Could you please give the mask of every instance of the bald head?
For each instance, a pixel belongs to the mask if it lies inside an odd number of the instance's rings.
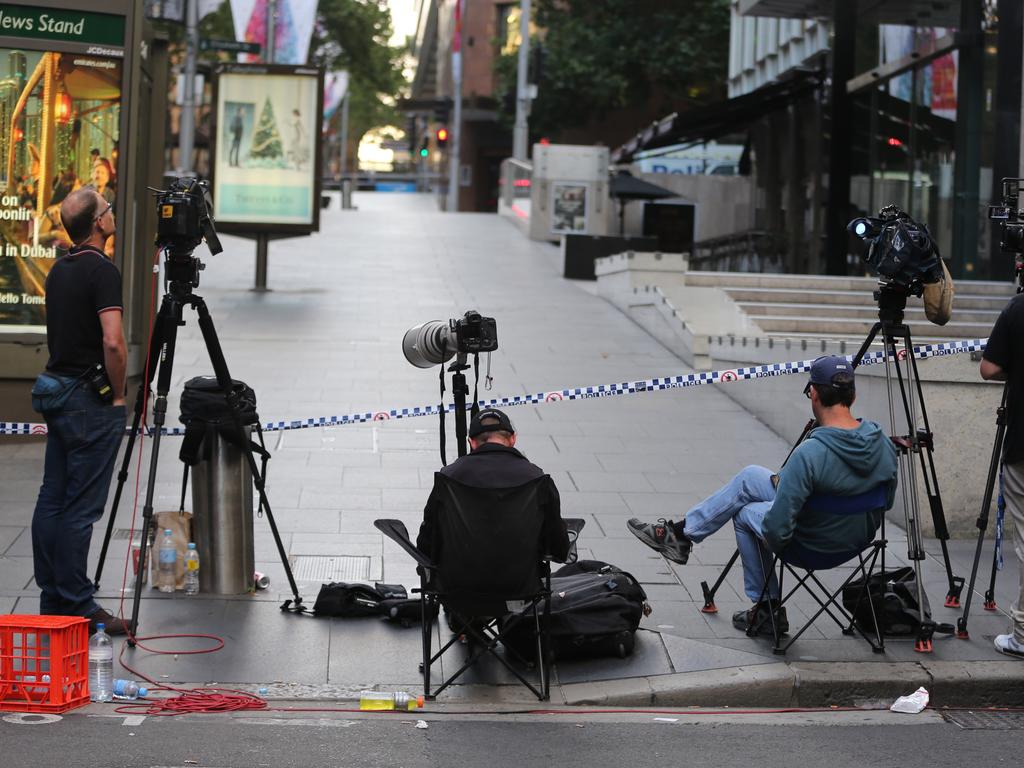
[[[93,229],[93,223],[102,206],[106,205],[105,200],[94,189],[82,188],[69,194],[61,204],[60,213],[61,221],[71,241],[76,245],[80,244],[91,236]]]

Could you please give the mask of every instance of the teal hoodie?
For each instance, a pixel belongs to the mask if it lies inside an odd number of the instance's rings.
[[[764,537],[773,552],[780,553],[793,540],[817,552],[840,552],[858,548],[871,542],[884,514],[892,505],[895,493],[898,463],[895,449],[890,439],[875,422],[863,420],[858,428],[849,430],[832,427],[820,427],[811,431],[807,439],[796,448],[786,465],[780,471],[776,497],[763,522]],[[836,515],[804,509],[805,501],[813,494],[844,496],[857,495],[871,490],[881,483],[888,484],[885,509],[872,510],[862,515]]]

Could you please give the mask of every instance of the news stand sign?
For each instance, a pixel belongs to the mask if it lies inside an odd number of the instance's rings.
[[[323,70],[314,67],[258,64],[224,64],[217,69],[214,76],[215,136],[212,170],[213,213],[219,231],[245,235],[275,234],[288,235],[305,235],[319,230],[321,179],[321,122],[323,106]]]

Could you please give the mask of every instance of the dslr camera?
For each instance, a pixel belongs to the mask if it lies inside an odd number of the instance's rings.
[[[220,253],[223,249],[218,237],[211,211],[212,205],[209,194],[208,183],[193,177],[182,177],[174,180],[166,190],[154,190],[157,206],[157,226],[156,245],[167,254],[167,279],[173,282],[189,282],[198,286],[198,272],[203,266],[192,255],[196,247],[205,240],[211,254]]]
[[[1024,254],[1024,223],[1019,203],[1020,185],[1024,179],[1016,178],[1003,178],[1002,183],[1002,199],[1000,204],[988,206],[988,218],[1000,226],[1000,248],[1003,253]]]
[[[496,321],[493,317],[486,317],[474,310],[469,310],[462,317],[446,321],[429,321],[413,327],[405,333],[402,344],[405,357],[414,366],[424,368],[443,363],[455,356],[494,352],[498,347]]]

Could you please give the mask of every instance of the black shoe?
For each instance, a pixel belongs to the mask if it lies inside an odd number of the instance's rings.
[[[737,611],[732,618],[732,622],[735,628],[750,634],[753,626],[753,634],[773,636],[772,622],[768,612],[770,607],[775,613],[775,622],[779,635],[787,634],[789,630],[788,618],[785,607],[779,606],[778,601],[772,599],[769,603],[756,605],[747,610]]]
[[[648,524],[634,518],[628,521],[627,527],[638,539],[670,560],[680,564],[686,564],[694,543],[684,536],[678,536],[675,532],[672,521],[661,519],[656,523]]]
[[[114,616],[103,608],[99,608],[88,616],[89,622],[89,634],[92,635],[97,631],[97,627],[100,623],[104,624],[105,633],[112,636],[128,634],[128,623],[122,619]]]

